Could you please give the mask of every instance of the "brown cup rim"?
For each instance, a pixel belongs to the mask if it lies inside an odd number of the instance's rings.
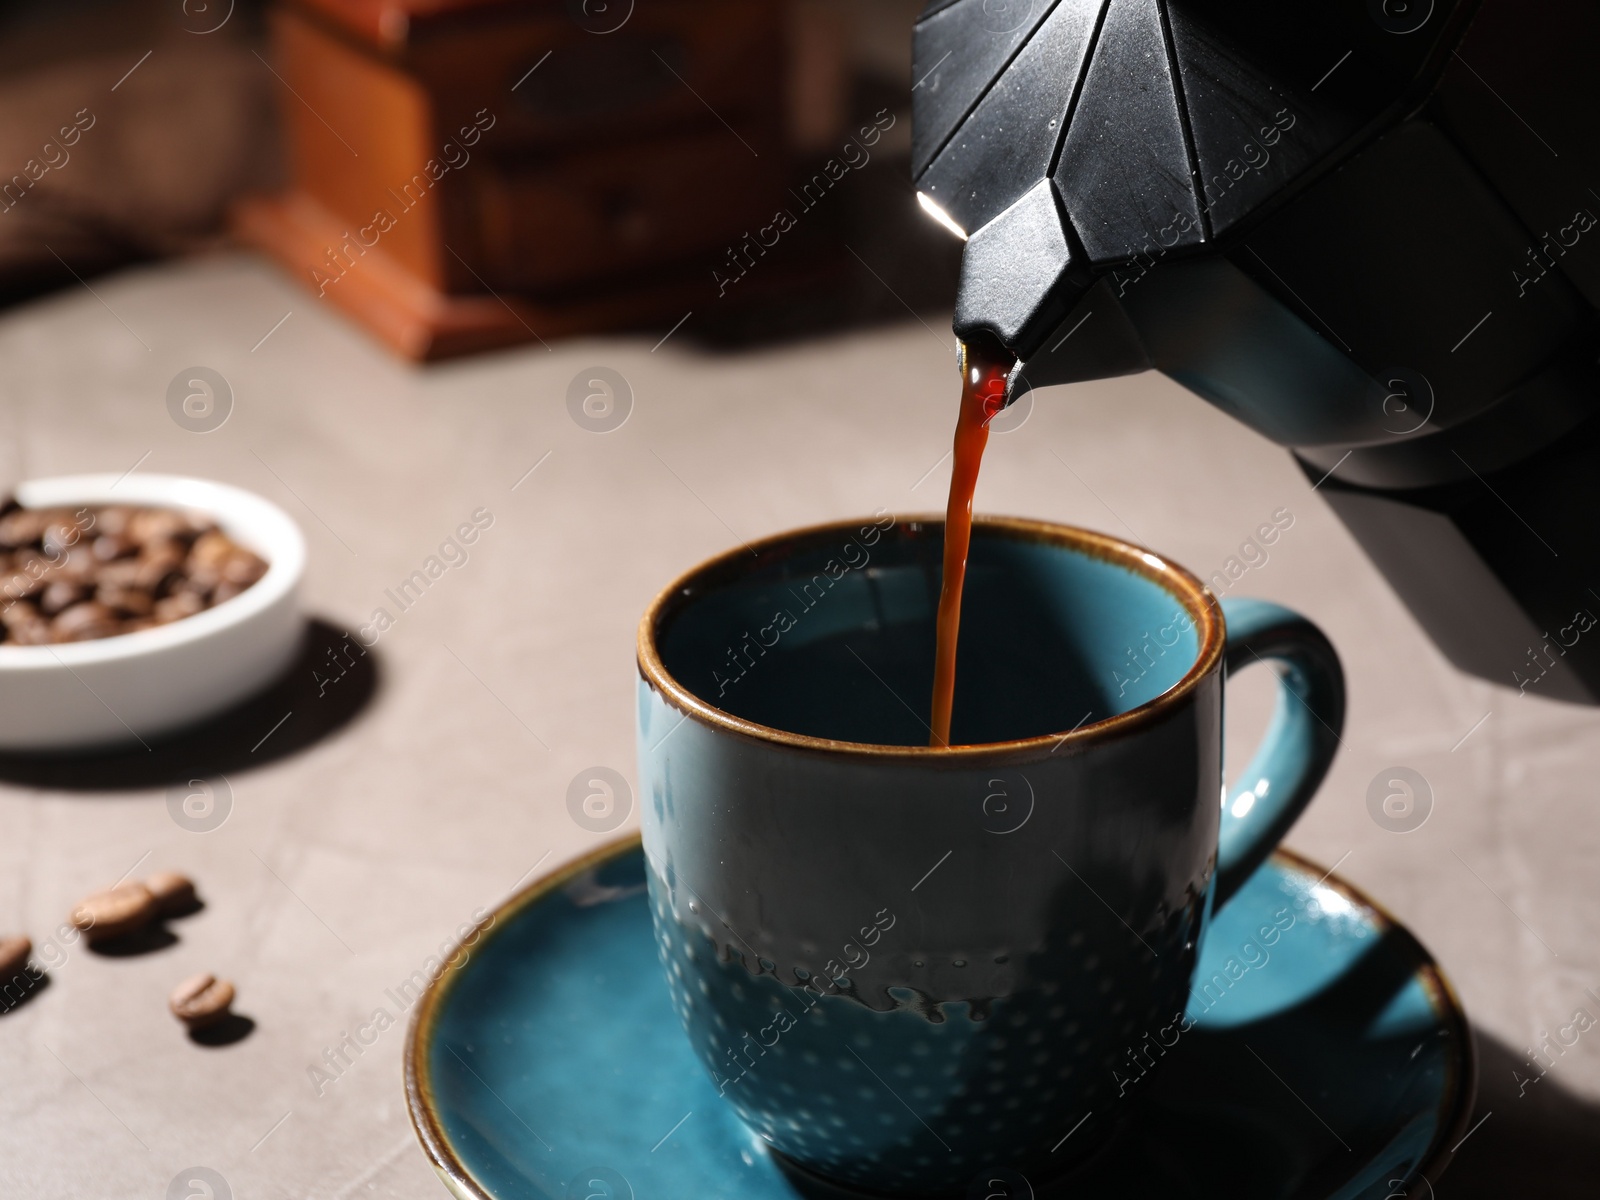
[[[664,666],[656,646],[656,633],[674,614],[692,585],[735,577],[773,551],[849,535],[882,519],[872,517],[823,523],[777,534],[715,555],[677,577],[657,594],[646,609],[637,631],[637,667],[642,678],[674,708],[708,728],[770,745],[847,757],[955,766],[994,761],[1028,761],[1062,752],[1070,753],[1144,729],[1184,702],[1207,676],[1220,668],[1225,642],[1225,621],[1217,598],[1192,572],[1139,545],[1077,526],[1010,516],[976,516],[973,530],[1014,540],[1046,543],[1122,566],[1163,588],[1192,619],[1201,636],[1195,661],[1178,682],[1156,697],[1129,710],[1077,728],[1027,738],[943,747],[888,745],[823,738],[786,731],[741,718],[706,701],[677,680]],[[945,520],[936,514],[896,518],[896,529],[942,526]]]

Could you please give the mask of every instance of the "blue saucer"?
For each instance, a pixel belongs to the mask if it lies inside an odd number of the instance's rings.
[[[1282,851],[1250,880],[1209,927],[1191,1005],[1194,1028],[1176,1038],[1153,1073],[1132,1053],[1117,1082],[1138,1106],[1138,1117],[1071,1179],[1054,1184],[952,1180],[952,1191],[980,1196],[1136,1196],[1340,1200],[1426,1194],[1407,1189],[1441,1173],[1471,1111],[1475,1080],[1468,1024],[1446,980],[1418,941],[1357,890]],[[843,1194],[784,1169],[717,1095],[685,1038],[660,974],[637,838],[629,838],[530,885],[499,908],[417,1006],[406,1048],[406,1085],[413,1124],[440,1176],[456,1196],[477,1200],[786,1200]]]

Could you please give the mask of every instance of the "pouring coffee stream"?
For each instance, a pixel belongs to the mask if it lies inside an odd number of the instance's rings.
[[[1600,124],[1600,78],[1591,61],[1600,33],[1600,6],[1578,0],[1439,0],[1431,5],[1227,0],[1049,0],[1006,6],[983,0],[929,0],[914,30],[912,169],[922,207],[965,243],[953,330],[965,341],[1002,346],[1021,363],[1009,376],[1006,403],[1030,389],[1157,369],[1286,449],[1444,654],[1462,671],[1555,699],[1600,704],[1600,636],[1579,636],[1600,611],[1600,290]]]
[[[949,746],[956,676],[961,607],[971,535],[974,495],[991,421],[1006,405],[1007,376],[1016,361],[1004,351],[964,342],[961,348],[962,393],[953,449],[953,467],[946,513],[942,585],[937,617],[937,643],[930,746]]]

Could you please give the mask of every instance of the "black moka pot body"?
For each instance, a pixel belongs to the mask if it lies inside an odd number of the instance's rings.
[[[1502,684],[1564,700],[1600,703],[1600,542],[1588,530],[1600,506],[1600,185],[1600,5],[1574,0],[1322,0],[932,0],[915,28],[913,167],[923,205],[967,239],[954,329],[963,339],[998,342],[1019,358],[1010,391],[1157,368],[1291,451],[1442,651],[1461,669]]]

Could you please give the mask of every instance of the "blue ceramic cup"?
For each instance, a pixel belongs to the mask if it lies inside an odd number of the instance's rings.
[[[679,1017],[718,1090],[759,1137],[797,1166],[831,1181],[893,1194],[957,1194],[1005,1169],[1039,1182],[1089,1153],[1133,1108],[1129,1079],[1181,1037],[1198,948],[1212,914],[1267,856],[1313,795],[1333,756],[1345,709],[1341,669],[1329,641],[1304,618],[1262,601],[1219,602],[1192,574],[1138,547],[1080,529],[1016,519],[980,519],[973,530],[950,749],[927,748],[943,532],[940,521],[881,519],[804,529],[731,552],[689,572],[656,597],[640,625],[638,741],[644,843],[659,950]],[[1229,671],[1261,660],[1276,666],[1282,689],[1272,726],[1232,795],[1223,793],[1223,682]]]

